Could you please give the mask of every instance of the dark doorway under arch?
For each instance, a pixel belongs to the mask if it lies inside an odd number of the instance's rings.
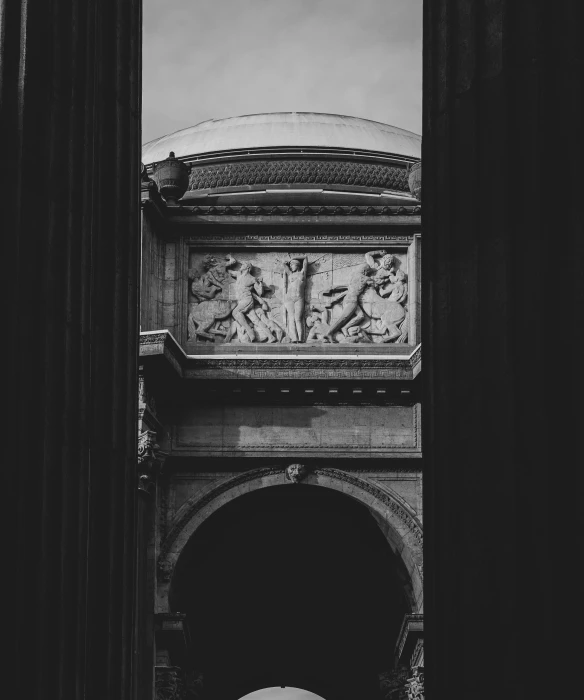
[[[378,698],[378,673],[392,666],[394,649],[403,615],[409,610],[402,584],[405,574],[401,560],[395,556],[368,509],[347,496],[332,490],[297,484],[260,489],[233,500],[211,515],[195,533],[178,561],[170,597],[172,610],[186,613],[192,642],[192,663],[204,674],[206,693],[213,700],[235,700],[259,688],[284,685],[305,688],[329,700]]]

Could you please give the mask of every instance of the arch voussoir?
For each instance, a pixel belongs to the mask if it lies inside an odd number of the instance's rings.
[[[410,578],[408,585],[410,603],[415,611],[419,613],[423,596],[422,574],[423,538],[422,526],[412,508],[396,494],[360,476],[334,468],[319,467],[312,469],[301,485],[291,484],[286,480],[284,467],[267,467],[248,471],[224,479],[184,503],[179,510],[161,547],[158,559],[158,596],[157,607],[159,612],[169,612],[169,592],[175,567],[186,544],[204,521],[225,504],[249,492],[273,486],[286,485],[291,488],[302,488],[305,484],[338,491],[358,501],[370,509],[394,553],[400,557]]]

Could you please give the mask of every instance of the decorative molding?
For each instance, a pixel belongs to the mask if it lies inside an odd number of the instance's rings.
[[[388,358],[370,359],[363,357],[356,359],[345,359],[340,355],[335,357],[310,359],[296,358],[240,358],[201,359],[192,355],[191,368],[184,372],[185,378],[227,379],[232,378],[266,379],[331,379],[358,380],[363,379],[380,380],[395,379],[408,380],[413,378],[413,368],[409,358],[402,360]]]
[[[351,187],[364,187],[394,190],[410,194],[407,167],[377,163],[369,163],[331,159],[300,158],[282,159],[235,161],[218,164],[192,164],[189,179],[188,191],[192,191],[250,186],[271,185],[343,185]]]
[[[353,234],[339,235],[328,235],[320,234],[316,235],[294,234],[283,235],[267,234],[244,235],[234,231],[232,235],[220,234],[203,234],[199,236],[185,239],[186,244],[195,247],[206,246],[212,244],[233,246],[238,245],[247,246],[265,244],[270,244],[274,246],[286,246],[301,247],[307,245],[314,244],[320,247],[324,245],[348,245],[377,247],[378,246],[401,246],[408,247],[414,239],[414,235],[387,235],[377,234],[357,235]]]
[[[165,343],[167,336],[171,335],[168,330],[161,330],[163,331],[149,332],[144,332],[140,334],[140,346],[145,346],[152,345],[161,344]]]
[[[421,216],[421,205],[382,206],[378,205],[373,206],[335,205],[324,206],[248,205],[199,205],[189,206],[188,200],[183,199],[179,209],[171,214],[182,216],[192,214],[203,216],[229,216],[233,217],[248,216],[264,216],[268,217],[281,216],[341,217],[346,216],[369,216],[373,217],[386,216]]]
[[[420,613],[409,613],[404,616],[396,645],[396,659],[399,661],[403,655],[406,644],[410,645],[411,639],[423,636],[424,620],[424,616]],[[419,565],[420,573],[423,579],[423,565]]]
[[[419,666],[424,666],[424,641],[422,637],[417,639],[413,652],[410,659],[410,666],[413,668]]]
[[[183,511],[174,521],[166,538],[162,544],[158,561],[158,574],[159,580],[166,582],[171,580],[174,567],[174,562],[168,558],[174,543],[189,521],[199,512],[213,501],[228,491],[254,480],[285,473],[285,468],[281,466],[274,466],[250,470],[229,478],[214,486],[187,507]],[[349,484],[369,494],[382,503],[403,523],[415,540],[417,547],[422,548],[423,544],[423,534],[422,527],[415,515],[415,511],[400,497],[362,478],[335,468],[318,467],[311,470],[311,474],[331,478],[343,483]]]
[[[172,545],[180,533],[195,514],[228,490],[258,478],[284,473],[284,467],[268,467],[250,470],[225,480],[213,487],[193,503],[172,525],[165,540],[162,544],[158,562],[158,574],[165,577],[161,580],[170,581],[174,564],[166,559]]]
[[[330,353],[325,357],[307,357],[301,354],[286,357],[275,353],[271,357],[241,356],[245,353],[230,356],[188,355],[168,330],[140,333],[140,354],[142,358],[153,355],[166,355],[182,378],[189,379],[310,379],[341,380],[412,380],[421,370],[421,345],[417,346],[408,356],[385,355],[368,353],[365,345],[359,347],[359,357],[349,357],[344,353],[335,354],[335,346],[330,346]],[[404,350],[409,351],[412,346],[404,346]]]
[[[349,484],[369,493],[391,510],[407,527],[421,548],[423,545],[423,532],[422,527],[415,515],[415,511],[400,497],[396,494],[390,495],[388,491],[374,484],[367,480],[346,472],[333,468],[314,468],[313,473],[320,475],[332,477]]]
[[[284,369],[295,368],[303,369],[312,368],[330,368],[333,362],[335,369],[350,368],[364,369],[381,367],[397,369],[404,366],[404,360],[388,358],[370,359],[363,357],[356,359],[346,359],[341,356],[326,359],[316,358],[305,359],[300,356],[296,358],[275,358],[247,358],[195,359],[201,368],[236,368],[244,363],[247,367],[264,369],[271,368],[280,368]],[[412,366],[412,358],[410,357],[407,362]]]

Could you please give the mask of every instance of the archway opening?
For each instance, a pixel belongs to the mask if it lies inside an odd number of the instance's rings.
[[[324,698],[309,691],[297,688],[283,687],[274,687],[270,688],[265,688],[251,693],[244,696],[239,700],[325,700]]]
[[[192,642],[192,663],[204,673],[206,691],[211,699],[236,700],[255,690],[282,686],[303,688],[328,700],[378,698],[378,673],[390,667],[403,615],[410,610],[403,587],[403,562],[394,554],[368,508],[340,492],[304,484],[284,486],[268,487],[240,496],[217,510],[199,527],[185,547],[177,564],[170,596],[171,609],[186,613]]]

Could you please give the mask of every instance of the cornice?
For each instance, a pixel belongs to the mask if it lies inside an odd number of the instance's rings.
[[[420,613],[409,613],[404,616],[395,649],[397,661],[401,658],[407,642],[411,652],[417,639],[423,636],[424,622],[424,615]]]
[[[421,370],[421,345],[404,355],[388,354],[369,354],[365,351],[351,355],[334,353],[334,348],[329,355],[287,355],[283,353],[270,355],[239,353],[235,355],[188,355],[168,330],[140,333],[140,357],[165,356],[182,379],[252,379],[267,380],[271,379],[352,380],[413,380]]]
[[[272,161],[317,159],[321,161],[331,160],[345,162],[370,163],[379,163],[394,166],[400,166],[405,168],[419,162],[419,158],[381,151],[337,147],[317,146],[269,146],[238,149],[231,149],[214,151],[203,153],[179,155],[177,159],[192,167],[215,164],[243,163],[253,161]],[[147,163],[146,168],[148,173],[152,173],[154,163]]]

